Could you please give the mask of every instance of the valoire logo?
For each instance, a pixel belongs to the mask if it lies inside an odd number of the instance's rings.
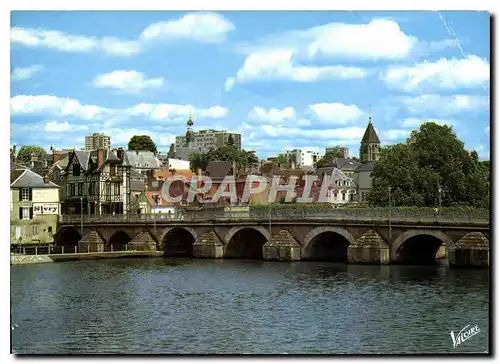
[[[472,327],[470,326],[472,325],[467,325],[456,335],[452,330],[450,333],[453,343],[453,347],[456,348],[456,347],[472,337],[480,332],[480,328],[476,325]]]

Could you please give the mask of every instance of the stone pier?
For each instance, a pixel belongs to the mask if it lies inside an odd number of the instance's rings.
[[[272,236],[270,240],[262,246],[263,252],[263,260],[292,261],[297,261],[301,260],[301,249],[299,244],[288,230],[281,230],[280,232]]]
[[[103,240],[96,231],[91,231],[82,238],[78,243],[78,251],[81,252],[103,252],[104,250],[104,242]]]
[[[218,237],[213,230],[200,235],[197,240],[193,244],[193,258],[201,258],[218,259],[223,257],[223,245]]]
[[[374,230],[370,230],[364,234],[348,247],[348,262],[356,264],[390,264],[390,251],[389,247],[379,235]]]
[[[448,248],[448,258],[450,267],[489,267],[489,241],[481,232],[472,232],[467,234],[452,247]]]
[[[153,238],[151,237],[150,233],[146,231],[147,232],[142,232],[137,235],[133,240],[128,243],[128,247],[127,250],[144,251],[156,251],[157,249],[157,245]]]

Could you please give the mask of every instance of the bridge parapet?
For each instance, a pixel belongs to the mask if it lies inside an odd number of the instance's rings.
[[[244,213],[240,212],[235,213],[229,212],[215,212],[206,210],[192,211],[170,214],[128,214],[106,215],[62,215],[60,222],[64,224],[74,224],[83,223],[88,224],[111,223],[155,223],[184,222],[188,223],[214,221],[218,222],[245,221],[290,221],[313,220],[371,222],[375,221],[386,222],[391,221],[395,222],[435,223],[469,223],[473,222],[485,224],[490,222],[489,211],[446,211],[439,214],[431,213],[428,209],[420,210],[403,210],[397,209],[393,211],[386,209],[322,209],[316,210],[304,208],[302,209],[268,209],[261,209],[251,210]]]

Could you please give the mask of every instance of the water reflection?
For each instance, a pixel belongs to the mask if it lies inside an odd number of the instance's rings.
[[[248,353],[270,354],[286,352],[290,354],[317,353],[392,353],[405,352],[422,353],[482,351],[487,350],[489,317],[488,271],[451,270],[444,266],[375,266],[309,262],[281,263],[256,261],[172,259],[152,258],[72,262],[31,266],[12,266],[12,317],[18,328],[12,332],[13,347],[16,352],[35,353]],[[449,330],[459,330],[467,324],[479,325],[482,332],[456,349],[452,347]]]

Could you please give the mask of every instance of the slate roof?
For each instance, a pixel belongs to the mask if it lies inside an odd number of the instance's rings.
[[[362,143],[380,143],[380,141],[375,130],[371,121],[371,117],[370,117],[368,126],[367,127],[365,131],[364,135],[362,139]]]
[[[44,183],[43,177],[39,175],[28,169],[20,169],[11,171],[11,183],[10,187],[13,188],[59,188],[59,186],[52,182]],[[12,178],[15,177],[15,179]]]
[[[142,192],[146,190],[146,187],[144,182],[143,181],[131,180],[130,183],[130,190],[133,191],[137,191]]]
[[[352,159],[346,158],[335,158],[333,162],[332,166],[337,168],[341,170],[354,170],[363,164],[359,162]]]
[[[363,164],[359,166],[356,170],[357,171],[373,171],[374,168],[376,164],[376,162],[369,162],[364,164]]]
[[[131,167],[143,169],[154,169],[161,168],[163,165],[156,156],[152,152],[148,151],[125,151],[124,158],[124,162],[123,160],[124,165],[130,165]]]
[[[133,179],[142,179],[147,178],[144,175],[135,169],[133,168],[131,168],[130,174],[130,178]]]
[[[208,165],[206,170],[206,174],[207,174],[213,179],[222,179],[226,176],[229,175],[232,168],[232,163],[227,161],[211,161]]]
[[[82,169],[87,170],[90,157],[90,152],[85,151],[75,150],[74,152],[82,168]]]

